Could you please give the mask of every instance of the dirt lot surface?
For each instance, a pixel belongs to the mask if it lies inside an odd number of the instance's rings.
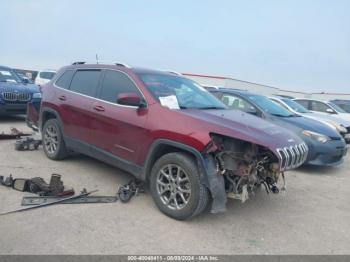
[[[229,200],[228,211],[220,215],[205,214],[191,221],[181,222],[170,219],[158,211],[149,193],[145,193],[125,204],[120,202],[108,204],[57,205],[21,213],[10,214],[0,217],[0,254],[350,254],[350,158],[348,154],[343,165],[336,168],[325,168],[303,167],[287,173],[287,194],[266,195],[264,191],[259,192],[255,197],[242,204],[236,200]],[[84,187],[90,190],[98,189],[100,195],[114,195],[118,186],[129,181],[131,175],[96,160],[83,156],[78,156],[62,161],[50,161],[42,151],[22,152],[14,151],[14,140],[0,140],[0,175],[29,178],[40,176],[48,181],[52,173],[61,174],[66,185],[72,186],[78,191]],[[0,186],[0,212],[20,207],[21,198],[26,194]],[[12,126],[25,129],[23,118],[0,118],[0,132]]]

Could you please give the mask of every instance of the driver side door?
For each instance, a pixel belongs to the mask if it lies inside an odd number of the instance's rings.
[[[98,96],[92,104],[91,117],[91,133],[93,144],[95,151],[98,150],[104,154],[108,154],[126,161],[134,163],[137,161],[138,152],[147,139],[147,131],[145,125],[148,113],[148,107],[142,108],[134,106],[121,105],[116,102],[118,94],[127,93],[135,93],[144,99],[143,95],[131,78],[125,72],[114,70],[105,70],[102,79]]]

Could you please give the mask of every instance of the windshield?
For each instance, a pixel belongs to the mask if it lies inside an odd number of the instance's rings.
[[[327,103],[334,108],[338,113],[346,113],[346,111],[345,111],[341,108],[335,104],[331,102]]]
[[[290,99],[280,99],[285,103],[291,108],[295,111],[299,113],[308,113],[309,111],[304,107],[298,103]]]
[[[226,109],[226,106],[201,86],[193,81],[182,77],[169,75],[155,74],[138,74],[144,84],[154,97],[164,106],[166,106],[172,109]]]
[[[0,82],[10,82],[17,83],[21,82],[19,77],[11,70],[5,69],[0,69]]]
[[[266,97],[257,95],[249,95],[248,97],[250,100],[251,101],[259,107],[265,112],[269,114],[283,117],[287,117],[294,116],[291,112],[284,108],[280,106]]]

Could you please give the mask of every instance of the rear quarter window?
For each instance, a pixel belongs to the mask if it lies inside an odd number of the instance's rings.
[[[96,97],[97,89],[101,73],[101,71],[99,70],[78,70],[74,75],[72,81],[71,80],[70,90],[81,94],[93,97]]]

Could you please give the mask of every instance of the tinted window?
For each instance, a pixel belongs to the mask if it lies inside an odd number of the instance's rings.
[[[99,80],[100,74],[101,76],[101,71],[99,70],[80,70],[75,73],[70,86],[70,90],[89,96],[93,97],[96,96],[96,92]]]
[[[293,100],[296,102],[301,105],[307,109],[311,109],[309,107],[309,101],[307,100]]]
[[[120,72],[107,70],[106,72],[103,80],[101,93],[100,98],[106,101],[113,102],[111,103],[116,103],[117,96],[122,93],[135,93],[139,95],[141,99],[143,95],[141,95],[139,90],[138,89],[130,79],[128,76],[123,73]]]
[[[51,80],[54,76],[56,74],[53,72],[40,72],[40,78]]]
[[[56,82],[55,84],[59,87],[66,89],[68,89],[74,72],[73,70],[67,70],[62,74]]]

